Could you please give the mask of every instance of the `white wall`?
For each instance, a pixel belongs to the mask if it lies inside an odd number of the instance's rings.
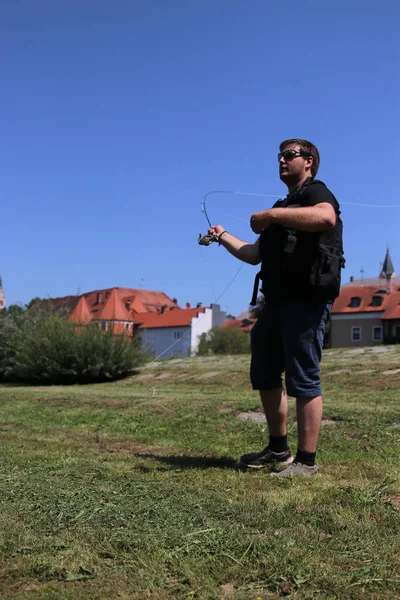
[[[180,327],[151,328],[139,330],[141,334],[144,346],[150,347],[154,357],[162,354],[162,358],[169,358],[179,356],[186,356],[196,354],[201,334],[206,333],[211,329],[222,325],[226,319],[226,313],[221,310],[219,305],[215,304],[208,307],[196,317],[192,318],[190,326]],[[181,332],[182,336],[181,340],[174,344],[174,332]],[[173,345],[168,351],[165,350]]]
[[[160,355],[162,359],[180,356],[184,357],[190,355],[191,332],[190,327],[186,326],[187,327],[177,327],[151,328],[139,330],[144,346],[149,348],[153,354],[153,358]],[[183,337],[175,343],[174,336],[175,332],[180,332]]]

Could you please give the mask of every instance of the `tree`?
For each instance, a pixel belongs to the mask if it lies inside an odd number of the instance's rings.
[[[197,351],[197,355],[200,356],[205,356],[209,355],[210,351],[210,342],[207,333],[202,333],[200,336]]]
[[[26,307],[28,310],[32,308],[35,304],[36,305],[43,301],[42,300],[40,297],[36,297],[32,298],[26,306]]]
[[[22,305],[16,304],[11,304],[11,305],[7,307],[0,311],[0,316],[4,317],[11,316],[17,316],[23,314],[26,308]]]
[[[200,338],[197,355],[202,356],[210,354],[246,354],[250,352],[250,339],[249,334],[235,328],[225,328],[215,327],[207,334],[203,333]]]
[[[148,359],[141,347],[141,342],[139,336],[132,339],[124,335],[114,335],[112,330],[105,332],[100,331],[97,326],[86,326],[69,320],[50,308],[38,305],[28,310],[16,311],[0,319],[0,380],[6,381],[39,384],[63,384],[88,383],[118,379],[131,373]]]

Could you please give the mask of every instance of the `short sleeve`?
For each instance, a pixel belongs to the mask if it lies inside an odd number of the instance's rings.
[[[339,204],[334,195],[330,191],[323,183],[319,182],[315,182],[310,185],[306,188],[305,194],[306,204],[309,206],[314,206],[320,203],[328,203],[332,205],[335,209],[335,211],[339,211]]]

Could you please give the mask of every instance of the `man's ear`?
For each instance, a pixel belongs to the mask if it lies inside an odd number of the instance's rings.
[[[306,162],[306,168],[307,170],[311,170],[314,160],[315,159],[311,156],[305,158]]]

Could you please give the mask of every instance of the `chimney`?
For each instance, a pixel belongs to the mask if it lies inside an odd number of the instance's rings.
[[[350,276],[350,282],[354,282],[354,276]]]
[[[200,308],[202,305],[201,301],[200,303],[199,301],[196,306],[196,308]]]
[[[386,290],[387,294],[391,294],[392,293],[393,281],[392,276],[387,276],[386,279]]]
[[[174,302],[177,306],[178,302],[177,298],[173,298],[172,301],[173,302]]]
[[[185,305],[186,309],[187,309],[191,308],[191,304],[188,302],[187,301]]]

